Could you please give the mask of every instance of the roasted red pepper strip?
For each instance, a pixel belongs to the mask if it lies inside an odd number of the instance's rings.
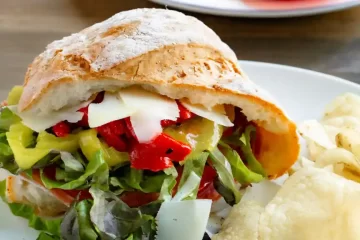
[[[63,121],[61,122],[60,122],[53,126],[52,129],[54,133],[57,137],[66,137],[71,131],[70,125],[67,122]]]
[[[177,118],[177,121],[170,120],[166,119],[161,121],[161,126],[164,127],[170,126],[175,124],[178,123],[182,123],[182,122],[195,116],[196,115],[192,113],[187,109],[178,101],[176,101],[179,109],[179,118]]]
[[[191,150],[190,146],[179,142],[170,137],[163,133],[154,138],[150,143],[141,143],[135,144],[130,152],[130,159],[132,167],[138,169],[145,169],[150,170],[155,172],[160,171],[173,166],[172,161],[180,161],[184,160],[187,155],[190,154]]]
[[[125,133],[125,129],[124,122],[121,120],[117,120],[103,125],[97,128],[98,133],[103,137],[108,145],[115,148],[116,150],[121,151],[126,151],[127,147],[127,146],[123,140],[120,135],[121,135]]]
[[[84,107],[78,110],[78,112],[80,112],[84,113],[84,114],[82,118],[77,124],[82,127],[88,127],[89,123],[88,125],[88,106]]]
[[[105,142],[111,147],[115,148],[118,151],[123,152],[127,150],[127,146],[126,144],[120,136],[113,135],[109,135],[109,136],[104,137]]]
[[[124,124],[122,120],[117,120],[103,125],[99,127],[97,127],[97,131],[104,137],[112,135],[120,135],[125,133],[125,128]]]
[[[131,123],[130,118],[130,117],[124,119],[126,126],[125,133],[127,137],[131,139],[131,138],[135,140],[137,143],[138,141],[138,140],[134,130]]]
[[[192,113],[187,109],[178,101],[177,100],[178,107],[180,111],[180,119],[184,121],[185,120],[192,118],[195,115]]]
[[[163,133],[153,139],[152,144],[154,147],[155,145],[155,150],[159,152],[160,156],[164,156],[169,158],[173,161],[179,162],[180,161],[184,160],[187,155],[191,153],[191,148],[190,146],[180,142]]]
[[[178,122],[176,121],[165,119],[166,120],[161,120],[161,125],[163,128],[166,127],[173,125],[174,125]]]

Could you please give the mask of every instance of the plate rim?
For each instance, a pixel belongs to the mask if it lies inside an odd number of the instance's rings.
[[[288,65],[273,63],[264,62],[258,61],[242,60],[238,60],[240,67],[244,64],[249,66],[260,65],[280,69],[278,70],[284,69],[312,75],[317,75],[317,76],[325,81],[329,81],[347,85],[347,86],[358,89],[360,92],[360,84],[351,81],[343,78],[328,74],[321,72],[303,68]]]
[[[161,5],[173,7],[181,10],[200,13],[210,15],[229,17],[259,18],[286,18],[306,16],[321,14],[348,9],[353,7],[360,6],[360,0],[353,0],[348,2],[335,4],[331,4],[327,6],[323,6],[312,8],[307,8],[292,10],[243,10],[221,9],[217,9],[212,7],[200,6],[192,4],[176,2],[172,0],[148,0]]]

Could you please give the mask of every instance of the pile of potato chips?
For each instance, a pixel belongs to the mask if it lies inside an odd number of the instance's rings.
[[[351,93],[347,93],[336,98],[326,107],[324,115],[320,121],[312,120],[306,121],[298,127],[302,137],[306,140],[309,154],[309,158],[314,163],[309,163],[306,159],[302,158],[298,163],[302,166],[309,164],[321,168],[326,168],[348,179],[360,182],[360,96]]]

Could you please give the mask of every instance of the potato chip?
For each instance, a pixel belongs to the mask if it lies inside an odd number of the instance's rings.
[[[340,133],[336,135],[336,145],[341,148],[343,148],[347,150],[352,152],[357,158],[360,158],[360,132],[353,130],[346,129],[346,130],[341,131]]]
[[[358,240],[360,235],[360,229],[358,226],[358,220],[360,216],[360,184],[345,179],[330,172],[323,169],[311,168],[303,168],[289,178],[271,201],[264,207],[259,204],[255,201],[242,201],[233,208],[228,218],[226,219],[222,229],[219,234],[215,235],[214,239],[218,240],[260,240],[258,239],[268,240]]]
[[[336,144],[336,135],[342,131],[344,129],[335,126],[329,125],[323,125],[323,127],[325,131],[328,136],[329,140],[334,144]]]
[[[359,118],[352,116],[341,116],[339,117],[329,118],[322,121],[321,122],[322,124],[332,126],[339,128],[343,128],[354,129],[360,130],[360,122]]]
[[[308,139],[307,144],[308,152],[310,160],[315,161],[319,156],[321,154],[327,149],[323,147],[318,144],[315,141],[309,140]]]
[[[357,106],[360,106],[360,96],[350,93],[346,93],[337,97],[329,104],[327,106],[325,109],[325,113],[323,119],[324,120],[325,120],[336,117],[345,116],[352,116],[358,118],[360,118],[360,108]]]
[[[298,161],[292,166],[288,172],[290,176],[301,169],[301,168],[310,167],[314,167],[315,162],[309,159],[304,157],[300,157]]]
[[[350,169],[347,168],[343,166],[343,167],[342,171],[337,171],[335,170],[334,172],[342,176],[347,179],[360,183],[360,176],[358,172],[355,172]]]
[[[343,168],[351,169],[352,171],[360,173],[360,163],[358,159],[356,158],[354,154],[347,150],[342,148],[336,148],[334,149],[329,149],[325,151],[316,159],[315,163],[315,167],[317,167],[322,168],[327,166],[332,165],[334,166],[334,170],[338,169],[338,171],[339,171],[339,168],[336,168],[335,165],[343,165]],[[336,173],[340,173],[341,175],[341,172],[336,172]],[[343,169],[340,170],[343,171]]]
[[[299,127],[299,131],[301,136],[308,140],[316,142],[319,145],[327,149],[335,148],[336,147],[334,143],[330,140],[328,135],[324,128],[318,121],[314,120],[308,120],[310,121],[306,121],[301,125]]]

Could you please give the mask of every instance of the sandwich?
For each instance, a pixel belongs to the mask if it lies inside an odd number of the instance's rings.
[[[36,57],[26,72],[24,84],[13,88],[2,108],[0,118],[1,159],[0,166],[10,173],[0,186],[1,198],[7,202],[13,213],[29,219],[29,225],[39,230],[43,239],[182,239],[195,240],[202,239],[213,201],[223,200],[230,205],[238,203],[241,198],[240,188],[267,179],[274,179],[284,174],[295,162],[299,153],[298,137],[295,125],[267,92],[251,82],[240,68],[235,54],[213,31],[197,19],[175,11],[159,9],[138,9],[119,13],[104,21],[48,45],[43,53]]]

